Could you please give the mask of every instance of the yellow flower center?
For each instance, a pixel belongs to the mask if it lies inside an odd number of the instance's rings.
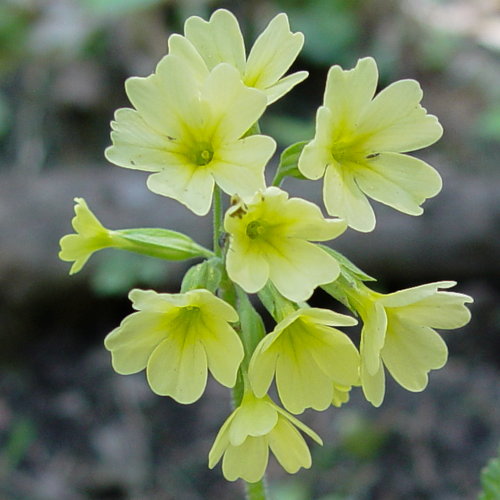
[[[192,162],[197,166],[204,166],[208,164],[212,161],[214,153],[211,144],[197,144],[193,149],[192,158]]]
[[[255,220],[248,224],[246,228],[246,232],[247,236],[251,239],[255,239],[261,237],[265,231],[266,227],[265,226],[261,221]]]

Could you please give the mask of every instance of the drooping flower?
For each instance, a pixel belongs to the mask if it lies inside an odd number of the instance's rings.
[[[333,66],[328,73],[323,105],[318,110],[316,120],[316,135],[310,143],[306,145],[299,160],[298,168],[307,178],[318,179],[324,175],[323,196],[328,213],[345,219],[349,226],[359,231],[368,232],[375,227],[375,216],[368,197],[409,215],[420,215],[423,211],[420,205],[428,198],[435,196],[441,190],[441,178],[433,168],[420,159],[404,154],[431,145],[441,137],[442,129],[436,117],[428,114],[420,104],[422,91],[417,81],[408,79],[395,82],[374,97],[378,78],[377,66],[373,58],[363,58],[352,70],[344,71],[338,66]]]
[[[301,468],[311,468],[311,457],[307,444],[297,428],[312,438],[318,443],[322,445],[322,440],[315,432],[278,406],[267,396],[258,398],[249,390],[245,392],[240,406],[233,411],[221,428],[209,453],[209,468],[213,468],[223,456],[222,469],[225,479],[232,481],[241,478],[250,483],[259,481],[263,476],[268,462],[269,448],[283,468],[289,473],[295,473]]]
[[[317,206],[312,203],[299,198],[289,198],[287,193],[276,187],[269,187],[246,201],[238,200],[225,214],[225,230],[230,234],[230,242],[226,262],[229,277],[247,292],[252,293],[259,292],[269,279],[284,297],[297,302],[308,299],[317,285],[335,280],[339,273],[339,267],[335,258],[311,242],[330,240],[340,235],[347,227],[342,220],[325,219]]]
[[[213,13],[208,22],[197,16],[189,17],[185,24],[185,36],[173,35],[169,38],[169,53],[183,57],[201,77],[220,63],[229,63],[238,70],[244,84],[262,91],[266,94],[268,105],[277,100],[306,78],[308,74],[305,70],[283,77],[298,55],[304,43],[303,33],[291,33],[288,18],[283,12],[274,17],[255,42],[247,58],[242,34],[237,20],[232,13],[224,9],[219,9]]]
[[[457,283],[450,281],[443,281],[409,288],[389,294],[381,294],[373,291],[362,285],[355,291],[350,291],[350,298],[358,311],[364,323],[361,335],[360,352],[361,356],[360,377],[365,397],[375,406],[379,406],[383,401],[385,390],[385,379],[384,366],[398,383],[407,390],[417,392],[424,390],[428,382],[428,373],[432,370],[442,368],[446,362],[448,354],[446,344],[435,329],[453,329],[461,327],[470,321],[470,312],[464,304],[473,302],[472,298],[463,294],[439,290],[452,287]]]
[[[306,407],[324,411],[334,402],[343,399],[339,392],[348,392],[349,388],[359,381],[359,353],[349,337],[332,326],[351,326],[357,323],[354,318],[323,309],[309,308],[298,310],[288,315],[277,324],[273,332],[265,336],[254,351],[249,368],[249,379],[256,396],[261,397],[267,393],[274,376],[281,402],[287,410],[293,413],[302,413]]]
[[[215,183],[228,194],[250,195],[264,186],[264,167],[276,148],[273,138],[260,135],[243,136],[260,117],[266,106],[266,97],[262,92],[245,86],[241,81],[239,72],[227,63],[219,64],[210,71],[204,79],[200,80],[182,57],[167,55],[160,61],[154,73],[146,78],[129,78],[126,83],[127,94],[135,109],[123,108],[116,111],[111,134],[113,145],[106,149],[106,159],[122,167],[152,172],[147,181],[148,188],[155,193],[176,199],[198,215],[205,215],[210,209]]]
[[[238,315],[231,306],[205,289],[197,289],[179,294],[157,293],[151,290],[146,291],[135,289],[130,292],[129,297],[137,311],[126,317],[118,328],[109,333],[105,340],[105,347],[111,352],[113,369],[121,374],[130,374],[138,372],[146,368],[149,385],[156,394],[170,396],[180,403],[189,404],[199,399],[205,389],[208,369],[217,381],[228,388],[234,386],[238,369],[244,355],[242,343],[237,334],[228,323],[238,321]]]
[[[72,220],[72,225],[76,233],[63,236],[60,241],[61,250],[59,254],[59,258],[64,261],[73,262],[72,266],[70,270],[70,274],[74,274],[80,271],[90,257],[94,252],[112,245],[113,241],[110,233],[100,222],[89,208],[87,204],[83,198],[75,198],[75,216]]]

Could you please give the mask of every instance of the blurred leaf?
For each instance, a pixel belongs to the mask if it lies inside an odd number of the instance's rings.
[[[496,500],[500,499],[500,456],[490,460],[486,467],[481,471],[481,481],[482,491],[479,496],[478,500]],[[500,454],[500,448],[499,450],[499,456]]]
[[[8,105],[3,93],[0,92],[0,138],[9,130],[11,123],[11,112]]]
[[[83,5],[89,9],[94,14],[98,16],[121,16],[136,11],[149,8],[153,6],[165,3],[165,0],[83,0]]]
[[[500,141],[500,106],[494,106],[481,113],[476,123],[476,132],[478,136],[482,139],[489,140],[493,140]]]
[[[272,484],[270,489],[271,491],[271,498],[274,500],[309,500],[311,497],[311,493],[308,486],[305,484],[295,480],[277,483]]]
[[[7,440],[2,453],[10,468],[15,469],[25,456],[29,448],[35,439],[36,433],[34,423],[29,418],[22,417],[14,422],[7,438]]]

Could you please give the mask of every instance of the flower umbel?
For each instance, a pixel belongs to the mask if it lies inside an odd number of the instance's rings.
[[[235,409],[222,426],[209,453],[209,467],[213,469],[223,455],[222,469],[225,478],[231,481],[241,478],[248,482],[257,482],[263,477],[267,464],[270,449],[284,469],[289,473],[295,473],[301,468],[311,468],[311,455],[304,439],[297,429],[299,429],[321,445],[322,439],[313,431],[294,417],[279,407],[267,396],[258,399],[251,391],[247,389],[239,407]]]
[[[307,407],[321,411],[327,408],[340,397],[335,386],[341,386],[345,392],[359,380],[359,355],[357,349],[347,336],[332,326],[351,326],[357,324],[356,319],[324,309],[309,308],[298,310],[287,316],[277,324],[273,332],[264,337],[255,350],[249,368],[249,379],[256,395],[261,397],[266,394],[274,376],[281,402],[287,410],[293,413],[302,413]]]
[[[135,109],[123,108],[116,111],[111,134],[113,145],[106,150],[106,159],[122,167],[152,172],[147,181],[148,188],[155,193],[176,199],[198,215],[205,215],[210,209],[215,183],[227,194],[251,195],[257,190],[264,187],[264,168],[275,149],[275,141],[269,137],[260,135],[243,136],[260,117],[266,106],[266,98],[262,92],[247,87],[241,82],[239,72],[228,64],[219,64],[200,82],[185,60],[175,55],[168,55],[161,60],[153,74],[146,78],[133,77],[126,81],[127,93]]]
[[[406,289],[386,295],[375,292],[362,285],[355,291],[351,291],[349,296],[359,313],[364,323],[362,331],[360,351],[361,357],[360,375],[364,394],[373,405],[378,406],[382,403],[385,391],[384,365],[398,383],[409,391],[418,392],[424,390],[428,382],[428,371],[443,367],[446,362],[448,353],[446,345],[435,329],[453,329],[461,327],[470,321],[470,312],[464,304],[473,302],[472,298],[463,294],[439,290],[452,287],[457,283],[449,281],[442,281]]]
[[[335,280],[339,273],[339,267],[336,260],[310,241],[329,241],[344,232],[346,225],[342,220],[325,219],[317,206],[312,203],[299,198],[289,198],[287,193],[276,187],[270,187],[246,201],[239,200],[228,210],[225,216],[224,227],[231,237],[226,261],[229,277],[246,291],[252,293],[259,292],[269,279],[284,297],[297,302],[308,299],[317,285]]]
[[[238,321],[238,315],[231,306],[208,291],[201,289],[192,290],[183,294],[161,294],[150,290],[146,291],[135,289],[128,294],[137,312],[126,317],[121,324],[106,337],[105,346],[111,352],[113,368],[120,374],[130,374],[138,372],[146,368],[148,381],[151,388],[157,394],[170,396],[178,402],[186,404],[197,401],[205,389],[208,369],[217,381],[228,388],[234,386],[238,368],[243,358],[243,347],[237,334],[228,323]]]
[[[420,215],[423,211],[420,205],[428,198],[435,196],[441,190],[441,178],[433,168],[423,161],[403,153],[420,149],[436,142],[442,136],[442,129],[435,116],[427,114],[425,109],[419,104],[422,98],[422,90],[416,80],[403,80],[393,83],[374,98],[378,77],[377,65],[372,58],[363,58],[353,70],[344,71],[338,66],[333,66],[328,74],[323,106],[318,109],[316,120],[316,136],[304,149],[298,163],[299,170],[308,178],[317,179],[324,175],[323,197],[328,213],[345,219],[350,227],[359,231],[370,232],[375,226],[375,216],[368,197],[410,215]]]
[[[289,26],[288,17],[283,13],[277,15],[268,25],[255,42],[246,59],[244,42],[237,19],[232,13],[224,9],[219,9],[213,13],[208,22],[197,16],[190,17],[185,24],[185,37],[174,35],[169,38],[169,53],[181,55],[200,76],[220,63],[229,63],[238,70],[244,84],[262,91],[266,94],[268,105],[280,98],[308,76],[307,71],[301,71],[282,77],[294,62],[305,41],[302,33],[291,33]]]

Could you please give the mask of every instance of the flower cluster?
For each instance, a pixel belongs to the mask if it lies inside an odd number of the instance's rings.
[[[187,235],[166,229],[149,228],[106,230],[82,199],[76,199],[74,226],[76,233],[62,237],[60,259],[73,262],[70,273],[78,272],[94,251],[112,247],[169,260],[201,258],[185,275],[179,294],[133,289],[129,296],[135,311],[105,338],[105,347],[111,352],[112,366],[120,375],[145,371],[152,391],[186,405],[197,401],[204,392],[209,372],[218,383],[233,389],[235,408],[219,431],[209,455],[210,469],[222,459],[222,472],[228,480],[260,481],[265,472],[270,451],[289,474],[311,466],[311,454],[301,432],[321,444],[319,436],[293,416],[309,408],[319,411],[346,403],[353,386],[360,386],[367,400],[378,407],[384,399],[386,370],[405,390],[422,391],[427,385],[429,371],[443,367],[447,358],[447,347],[435,329],[455,329],[469,322],[468,295],[445,291],[456,284],[447,280],[382,295],[365,285],[372,279],[331,247],[320,244],[337,238],[348,228],[369,233],[377,223],[368,197],[410,215],[422,214],[422,202],[440,192],[441,178],[431,166],[407,153],[434,143],[442,134],[440,123],[421,106],[422,92],[416,80],[397,81],[375,96],[378,79],[376,62],[371,58],[361,59],[351,71],[333,65],[328,74],[323,104],[316,113],[316,134],[310,142],[293,144],[283,152],[273,184],[267,187],[264,171],[277,146],[274,139],[260,133],[258,121],[269,106],[308,76],[303,70],[285,76],[304,44],[302,33],[291,33],[286,14],[275,16],[247,54],[238,22],[228,10],[217,10],[208,21],[193,16],[186,21],[184,35],[171,35],[167,53],[151,76],[126,80],[126,91],[133,107],[116,110],[106,159],[119,166],[148,172],[147,185],[152,192],[175,199],[197,215],[214,214],[214,250],[204,248]],[[323,199],[329,219],[315,203],[291,196],[279,186],[286,175],[315,180],[323,177]],[[306,304],[318,286],[349,308],[363,322],[359,347],[340,328],[357,325],[356,318]],[[267,334],[261,316],[246,294],[256,294],[277,325]],[[281,406],[271,399],[273,380]],[[229,195],[224,216],[222,193]]]

